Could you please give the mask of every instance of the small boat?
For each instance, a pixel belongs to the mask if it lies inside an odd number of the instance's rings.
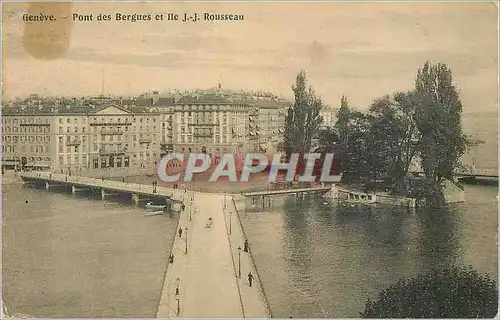
[[[166,204],[154,204],[151,202],[147,202],[145,206],[146,209],[153,209],[162,210],[166,209]]]
[[[154,212],[146,213],[145,216],[147,217],[151,216],[162,215],[163,213],[163,211],[152,211]]]
[[[347,199],[345,199],[346,202],[357,204],[363,204],[367,205],[370,204],[374,204],[376,201],[376,195],[374,194],[361,192],[351,191],[347,194]],[[353,206],[351,203],[351,207],[354,207]]]

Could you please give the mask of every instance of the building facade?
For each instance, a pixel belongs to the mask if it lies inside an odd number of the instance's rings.
[[[224,153],[275,152],[278,144],[282,138],[286,105],[261,101],[243,101],[236,99],[228,99],[215,94],[191,97],[159,97],[123,100],[101,106],[57,106],[4,108],[2,115],[2,165],[7,167],[47,169],[74,173],[111,171],[116,168],[122,168],[131,172],[137,168],[154,169],[162,156],[170,152],[204,152],[216,156]]]
[[[3,165],[12,167],[24,165],[27,166],[32,166],[36,164],[42,167],[48,168],[52,166],[55,142],[54,137],[52,133],[54,120],[53,116],[47,115],[19,114],[15,116],[4,115],[2,117],[2,157]]]
[[[338,109],[328,105],[324,105],[321,112],[321,116],[323,117],[323,124],[321,124],[325,127],[330,127],[334,126],[337,120]]]
[[[145,112],[135,113],[116,105],[112,104],[97,108],[68,107],[62,110],[53,108],[46,108],[38,110],[20,110],[20,112],[4,112],[2,116],[3,166],[15,166],[19,168],[29,167],[69,172],[91,171],[101,169],[128,167],[149,167],[158,157],[160,130],[160,119],[159,114]]]

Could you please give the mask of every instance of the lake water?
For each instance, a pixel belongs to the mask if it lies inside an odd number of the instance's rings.
[[[351,206],[327,202],[320,198],[311,197],[304,200],[287,199],[283,209],[260,212],[249,212],[241,215],[242,219],[274,317],[288,318],[315,317],[359,317],[367,298],[375,299],[378,292],[402,277],[411,277],[424,270],[446,264],[471,265],[477,270],[497,277],[498,263],[497,247],[498,213],[496,198],[499,189],[489,186],[466,186],[467,203],[449,206],[446,210],[434,210],[426,209],[414,210],[403,208],[378,206],[374,208],[361,205]]]
[[[462,118],[464,133],[472,136],[472,138],[483,141],[485,143],[479,145],[471,150],[471,152],[463,156],[463,163],[472,164],[472,158],[476,157],[476,164],[478,168],[486,168],[484,169],[498,168],[498,114],[496,113],[488,113],[468,114]]]
[[[172,242],[177,221],[176,216],[162,216],[144,217],[145,210],[119,201],[100,201],[98,197],[74,198],[71,194],[25,188],[18,185],[3,185],[3,252],[3,298],[9,312],[18,313],[39,317],[92,318],[115,317],[155,317],[162,287],[168,253]]]

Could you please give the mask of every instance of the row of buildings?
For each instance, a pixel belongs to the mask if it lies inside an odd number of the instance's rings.
[[[283,136],[285,116],[290,103],[274,99],[259,99],[246,97],[215,91],[183,96],[162,96],[154,94],[137,99],[99,100],[89,105],[75,104],[64,106],[44,105],[4,107],[2,111],[2,165],[9,167],[27,167],[78,172],[84,170],[89,171],[109,170],[113,168],[154,168],[163,155],[169,152],[204,152],[214,155],[225,153],[249,152],[274,153]],[[325,113],[335,112],[329,109],[325,109]]]

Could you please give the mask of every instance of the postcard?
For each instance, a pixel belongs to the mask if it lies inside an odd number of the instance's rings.
[[[498,2],[485,2],[112,2],[8,2],[2,2],[2,97],[1,120],[2,146],[2,318],[494,318],[498,308]]]

